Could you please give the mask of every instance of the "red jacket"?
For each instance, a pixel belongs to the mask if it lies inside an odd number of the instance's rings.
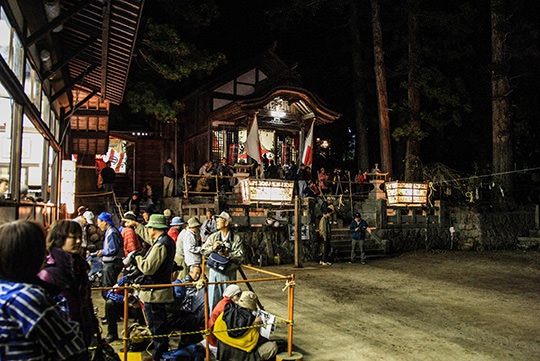
[[[209,320],[209,329],[212,330],[216,321],[220,314],[224,312],[224,307],[225,309],[226,304],[233,302],[231,298],[224,296],[222,300],[220,300],[213,310],[211,316]],[[209,337],[209,341],[210,345],[217,347],[217,339],[214,334],[210,334]]]

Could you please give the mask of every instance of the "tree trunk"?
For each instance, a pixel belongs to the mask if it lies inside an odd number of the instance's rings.
[[[493,150],[492,155],[493,169],[493,173],[507,172],[512,170],[513,154],[513,149],[511,133],[511,125],[510,106],[508,97],[510,92],[510,86],[507,72],[508,56],[507,42],[506,41],[508,24],[505,15],[506,0],[491,0],[491,30],[492,34],[491,38],[492,52],[492,134]],[[512,185],[511,175],[505,175],[500,177],[499,181],[508,195]]]
[[[408,26],[409,40],[408,49],[409,61],[408,84],[408,97],[410,114],[409,125],[409,135],[407,139],[405,161],[405,181],[417,181],[421,178],[420,170],[420,132],[421,128],[420,111],[420,92],[418,74],[419,76],[419,58],[418,29],[418,21],[417,17],[418,11],[418,0],[408,0],[409,7],[408,12]]]
[[[352,41],[352,52],[354,84],[355,123],[356,129],[356,152],[357,168],[364,170],[369,170],[369,153],[367,123],[365,113],[365,95],[366,87],[365,76],[363,72],[364,66],[364,61],[362,55],[362,41],[360,35],[358,11],[358,3],[354,0],[350,2],[351,6],[351,16],[349,21],[349,25]]]
[[[376,80],[379,116],[381,162],[382,172],[388,172],[392,177],[392,156],[391,149],[390,124],[388,110],[388,100],[386,84],[386,79],[384,61],[384,54],[382,44],[382,33],[379,15],[379,5],[378,0],[371,0],[372,14],[372,22],[374,49],[374,59],[375,63],[374,67]]]

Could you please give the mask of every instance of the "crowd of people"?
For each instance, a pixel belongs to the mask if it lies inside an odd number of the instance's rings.
[[[232,218],[226,211],[216,215],[210,210],[203,224],[195,217],[183,222],[181,217],[156,213],[139,220],[134,211],[127,211],[118,226],[111,215],[105,211],[94,217],[94,213],[83,206],[78,209],[75,219],[57,221],[46,232],[39,224],[28,221],[17,221],[0,225],[0,360],[90,359],[88,349],[102,339],[100,332],[100,322],[107,325],[107,336],[102,338],[110,343],[118,339],[118,323],[123,316],[124,290],[120,287],[132,284],[144,285],[179,284],[174,287],[143,287],[128,291],[129,316],[136,323],[147,326],[153,337],[153,355],[146,360],[161,360],[169,348],[169,337],[165,336],[173,331],[200,332],[181,336],[177,349],[182,349],[201,341],[204,328],[204,290],[200,281],[203,256],[208,258],[210,282],[236,280],[236,273],[244,258],[242,240],[231,228]],[[210,327],[222,330],[261,324],[261,319],[256,316],[257,296],[251,292],[242,292],[237,285],[217,284],[208,286]],[[277,345],[260,336],[258,327],[240,331],[216,333],[209,342],[212,352],[221,360],[267,360],[277,354]],[[100,293],[105,305],[104,314],[93,306],[91,286],[108,287]],[[227,260],[224,265],[213,267],[211,261],[216,256]]]
[[[351,193],[365,193],[369,188],[364,185],[369,180],[367,171],[360,170],[355,174],[337,167],[331,171],[327,171],[323,167],[314,172],[310,167],[303,164],[298,165],[294,162],[282,165],[276,164],[273,159],[263,158],[262,166],[256,163],[249,167],[242,167],[242,172],[247,171],[251,177],[258,177],[266,179],[275,179],[292,180],[296,182],[298,194],[302,197],[314,197],[330,195],[339,195]],[[188,179],[188,190],[197,193],[209,193],[219,191],[230,192],[237,181],[234,177],[234,166],[228,164],[226,158],[222,158],[220,162],[212,161],[205,161],[198,170],[194,179]]]

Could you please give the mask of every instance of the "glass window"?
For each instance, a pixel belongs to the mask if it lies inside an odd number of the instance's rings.
[[[31,196],[35,199],[37,194],[41,193],[42,179],[42,171],[41,164],[43,159],[44,145],[44,141],[43,137],[34,126],[32,122],[24,114],[23,119],[23,130],[21,156],[21,199],[24,199],[25,187],[27,190],[27,196]]]
[[[11,26],[3,9],[0,9],[0,54],[5,62],[9,64],[9,58],[11,42]]]
[[[11,49],[10,60],[9,66],[22,85],[23,79],[24,49],[22,44],[18,36],[15,32],[13,28],[11,28],[11,35],[13,42]]]
[[[9,180],[11,150],[11,135],[13,108],[13,100],[0,81],[0,177]],[[0,197],[4,195],[0,195]]]
[[[50,128],[50,105],[49,101],[44,92],[42,92],[41,100],[42,98],[41,113],[42,119],[46,125]]]

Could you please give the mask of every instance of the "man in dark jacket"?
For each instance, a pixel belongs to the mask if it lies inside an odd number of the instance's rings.
[[[174,187],[176,178],[176,173],[172,158],[168,157],[166,162],[163,166],[163,182],[164,186],[163,193],[163,197],[171,197],[175,195],[174,191]]]
[[[366,230],[368,226],[367,222],[361,218],[361,213],[356,213],[352,222],[350,226],[350,230],[352,233],[351,257],[350,262],[354,262],[356,257],[355,250],[357,246],[360,248],[361,256],[361,263],[364,264],[366,263],[366,257],[364,249],[365,236]]]

